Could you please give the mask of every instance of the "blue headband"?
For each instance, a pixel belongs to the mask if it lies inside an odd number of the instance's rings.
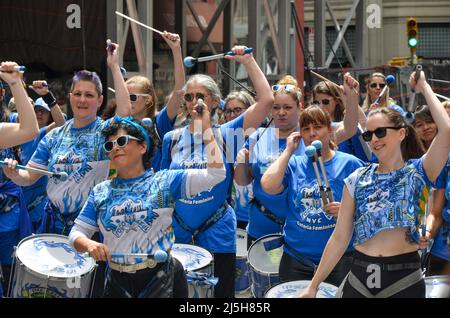
[[[136,128],[144,138],[147,146],[146,152],[149,153],[151,145],[149,136],[147,130],[143,127],[137,123],[133,121],[133,117],[129,116],[124,118],[118,117],[120,116],[115,116],[114,119],[118,124],[124,124]]]

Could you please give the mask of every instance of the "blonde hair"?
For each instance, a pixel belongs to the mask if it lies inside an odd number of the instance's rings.
[[[150,118],[154,118],[158,102],[156,93],[155,92],[152,82],[146,77],[142,76],[134,76],[132,77],[126,81],[126,85],[133,85],[137,86],[140,90],[141,93],[145,94],[149,94],[152,98],[151,102],[147,104],[146,105],[146,109],[147,108],[145,116]]]
[[[277,83],[277,85],[291,85],[295,87],[296,88],[292,91],[284,91],[283,89],[283,93],[290,95],[298,104],[301,102],[302,94],[301,90],[298,86],[298,82],[297,81],[293,76],[289,75],[284,75]],[[274,97],[280,92],[273,92]]]
[[[386,85],[387,85],[385,75],[379,72],[374,72],[376,73],[372,73],[368,79],[366,79],[366,87],[367,95],[362,105],[362,109],[365,113],[369,112],[371,104],[375,101],[371,101],[370,98],[368,91],[369,91],[369,86],[374,77],[382,78]],[[385,97],[386,97],[384,101],[380,106],[381,107],[386,107],[391,106],[396,104],[394,100],[388,96],[390,92],[389,87],[387,87]]]

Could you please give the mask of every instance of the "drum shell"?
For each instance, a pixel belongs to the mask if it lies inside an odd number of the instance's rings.
[[[247,248],[247,235],[246,231],[238,228],[237,231],[237,241],[236,239],[237,245],[236,261],[235,284],[235,292],[238,294],[243,294],[248,290],[250,286],[249,275],[249,271],[247,261],[247,257],[248,253]]]
[[[69,239],[65,236],[54,234],[42,234],[40,235],[33,235],[22,240],[16,248],[15,257],[14,275],[11,284],[11,288],[8,293],[10,297],[15,298],[85,298],[90,296],[96,265],[91,258],[86,258],[87,266],[85,270],[79,273],[64,275],[59,271],[44,273],[29,267],[21,260],[20,255],[30,251],[21,252],[21,247],[27,243],[39,241],[46,243],[45,251],[56,259],[59,257],[58,250],[63,246],[64,251],[80,257],[82,256],[69,246]],[[55,246],[51,245],[56,243],[61,245]]]
[[[279,282],[279,274],[278,272],[282,254],[282,246],[270,251],[265,251],[263,244],[265,242],[280,238],[282,234],[269,234],[258,239],[251,245],[248,251],[248,264],[251,283],[251,288],[253,296],[257,298],[263,298],[266,291]],[[270,259],[270,269],[262,269],[259,263],[268,263],[264,258]],[[265,253],[264,257],[260,256]]]
[[[213,256],[210,252],[205,249],[198,246],[187,244],[174,244],[171,251],[172,256],[176,258],[181,262],[186,273],[190,271],[197,273],[205,274],[210,277],[214,275],[214,271]],[[192,282],[188,282],[189,298],[213,298],[214,294],[214,286],[197,286]],[[203,264],[195,265],[191,263],[191,265],[185,263],[188,257],[195,258],[196,254],[204,259]],[[189,268],[185,267],[189,266]]]

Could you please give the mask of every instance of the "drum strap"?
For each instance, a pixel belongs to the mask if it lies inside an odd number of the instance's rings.
[[[49,201],[45,205],[45,212],[40,229],[39,228],[38,233],[57,233],[56,224],[56,220],[60,221],[63,225],[63,229],[60,234],[64,235],[68,235],[79,213],[80,212],[75,212],[68,214],[61,214],[58,208]]]
[[[284,248],[292,255],[293,255],[295,260],[304,266],[311,268],[314,274],[317,268],[317,265],[308,258],[292,248],[292,247],[287,244],[286,243],[283,236],[271,240],[267,241],[263,243],[265,251],[269,251],[278,248],[284,245]]]
[[[285,220],[280,218],[277,216],[270,210],[263,205],[261,203],[258,199],[254,198],[249,202],[255,204],[256,206],[264,216],[265,216],[270,220],[278,224],[279,225],[283,226],[285,222]]]
[[[341,298],[343,294],[343,289],[346,282],[347,282],[362,295],[367,298],[388,298],[412,286],[418,282],[423,279],[422,273],[420,269],[419,269],[406,276],[389,286],[384,289],[375,295],[373,295],[359,279],[350,271],[347,276],[342,283],[338,290],[336,294],[336,298]]]
[[[192,234],[192,242],[195,243],[196,237],[201,233],[205,231],[215,224],[216,223],[227,213],[228,209],[229,206],[227,202],[225,201],[223,205],[213,214],[202,224],[195,230],[186,225],[186,224],[175,210],[174,209],[173,216],[174,218],[179,225],[186,231]]]

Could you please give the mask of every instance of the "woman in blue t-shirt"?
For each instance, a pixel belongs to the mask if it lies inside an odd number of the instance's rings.
[[[67,235],[88,197],[90,191],[94,185],[107,179],[109,172],[109,160],[101,147],[105,138],[100,134],[102,129],[109,125],[112,121],[104,121],[97,117],[97,113],[103,101],[101,80],[95,72],[81,70],[74,75],[70,92],[70,103],[73,114],[73,119],[68,121],[61,127],[54,129],[42,139],[27,166],[55,172],[65,171],[68,175],[68,179],[64,181],[57,178],[49,178],[47,186],[47,192],[49,200],[45,208],[45,212],[39,233],[53,233]],[[113,44],[116,48],[113,50],[107,49],[107,62],[112,73],[116,90],[117,104],[117,116],[129,116],[131,107],[128,93],[120,70],[118,53],[119,49],[117,44]],[[9,167],[4,170],[5,174],[16,184],[22,186],[30,186],[39,180],[43,175],[31,171],[13,169],[18,162],[11,159],[8,160]]]
[[[225,180],[217,185],[193,198],[181,198],[177,199],[173,225],[177,243],[193,243],[209,250],[214,255],[214,275],[220,279],[214,291],[215,297],[226,298],[234,298],[234,275],[229,274],[235,272],[236,248],[236,219],[234,211],[227,203],[232,181],[232,172],[237,150],[241,148],[244,141],[244,136],[251,134],[265,119],[272,107],[273,99],[269,84],[252,55],[245,53],[246,47],[237,46],[232,49],[236,56],[226,56],[227,59],[238,61],[244,65],[254,85],[258,97],[257,102],[253,105],[242,115],[231,121],[213,129],[226,161],[227,176]],[[163,158],[160,169],[187,169],[204,167],[206,163],[205,152],[209,150],[202,143],[199,125],[192,119],[189,125],[171,132],[165,135],[163,145]],[[209,107],[211,114],[221,101],[221,92],[216,82],[208,75],[198,74],[191,77],[185,84],[185,100],[188,113],[202,100],[204,108]]]
[[[370,161],[372,155],[367,143],[362,140],[361,133],[365,125],[365,115],[359,106],[353,110],[357,113],[349,117],[347,113],[349,110],[345,102],[345,97],[340,94],[338,87],[328,82],[323,81],[314,86],[313,93],[313,103],[321,106],[328,112],[334,125],[340,125],[345,124],[349,127],[352,126],[351,135],[350,133],[340,140],[337,143],[339,151],[345,152],[353,155],[366,162]]]
[[[181,263],[170,256],[167,260],[158,264],[159,259],[154,255],[162,251],[169,253],[174,243],[174,234],[172,228],[172,216],[175,200],[182,197],[190,198],[224,180],[226,174],[220,151],[211,131],[209,112],[206,108],[200,116],[195,107],[191,114],[194,118],[202,120],[203,140],[211,151],[207,151],[207,165],[202,169],[178,170],[161,170],[155,174],[150,168],[149,160],[154,146],[150,140],[148,130],[142,126],[141,122],[131,118],[119,119],[103,131],[106,141],[103,146],[109,157],[117,169],[117,177],[99,184],[94,187],[70,234],[70,243],[80,252],[87,252],[98,261],[109,261],[104,297],[111,298],[164,298],[169,297],[188,298],[187,283]],[[90,239],[96,231],[100,231],[104,239],[103,244]]]
[[[294,132],[289,136],[286,149],[277,160],[271,165],[262,178],[261,183],[264,190],[272,200],[283,200],[287,203],[286,219],[283,230],[284,251],[279,268],[280,281],[305,280],[310,280],[313,276],[327,242],[335,226],[340,204],[344,179],[364,164],[361,160],[351,155],[337,151],[333,139],[334,133],[328,113],[318,106],[310,106],[303,111],[300,120],[300,132]],[[311,159],[304,155],[293,155],[301,140],[309,147],[313,141],[320,140],[323,146],[321,151],[322,159],[334,200],[333,202],[323,202]],[[346,254],[335,267],[327,282],[338,286],[347,274],[350,264],[350,256]],[[350,255],[351,249],[347,250]]]
[[[3,98],[4,94],[3,83],[0,87],[0,155],[0,160],[4,160],[8,158],[14,157],[16,153],[12,147],[35,138],[38,133],[38,125],[32,105],[29,100],[22,84],[20,73],[15,69],[19,66],[14,62],[2,62],[0,66],[0,79],[6,82],[9,86],[12,94],[16,101],[18,116],[20,119],[20,123],[11,123],[10,117],[3,104]],[[31,234],[31,225],[21,188],[14,184],[0,169],[0,263],[3,273],[5,282],[8,283],[13,256],[13,247],[16,246],[20,239]]]
[[[419,202],[422,189],[436,180],[446,162],[449,149],[448,138],[450,131],[450,121],[444,109],[421,72],[419,79],[415,80],[415,72],[410,77],[410,85],[415,91],[423,94],[438,128],[438,132],[433,143],[425,154],[419,160],[410,160],[419,157],[423,150],[420,140],[412,126],[408,125],[399,112],[386,108],[382,108],[371,111],[368,116],[366,130],[363,136],[379,159],[379,163],[358,169],[345,180],[342,202],[336,227],[328,242],[316,273],[308,288],[301,293],[302,297],[315,297],[320,282],[324,281],[344,253],[353,235],[355,251],[350,271],[336,296],[377,298],[394,297],[425,297],[425,286],[420,266],[420,257],[418,251],[419,232],[421,223]]]
[[[171,33],[164,31],[162,37],[170,48],[173,56],[174,68],[174,86],[169,98],[166,106],[156,115],[158,103],[156,92],[153,84],[147,77],[141,76],[134,76],[125,81],[130,95],[131,105],[131,116],[140,120],[148,118],[154,121],[150,131],[152,140],[155,142],[155,150],[153,155],[150,160],[152,168],[155,172],[159,171],[162,157],[161,152],[164,135],[173,129],[175,120],[183,101],[183,86],[185,82],[185,75],[180,42],[180,38],[178,34]]]

